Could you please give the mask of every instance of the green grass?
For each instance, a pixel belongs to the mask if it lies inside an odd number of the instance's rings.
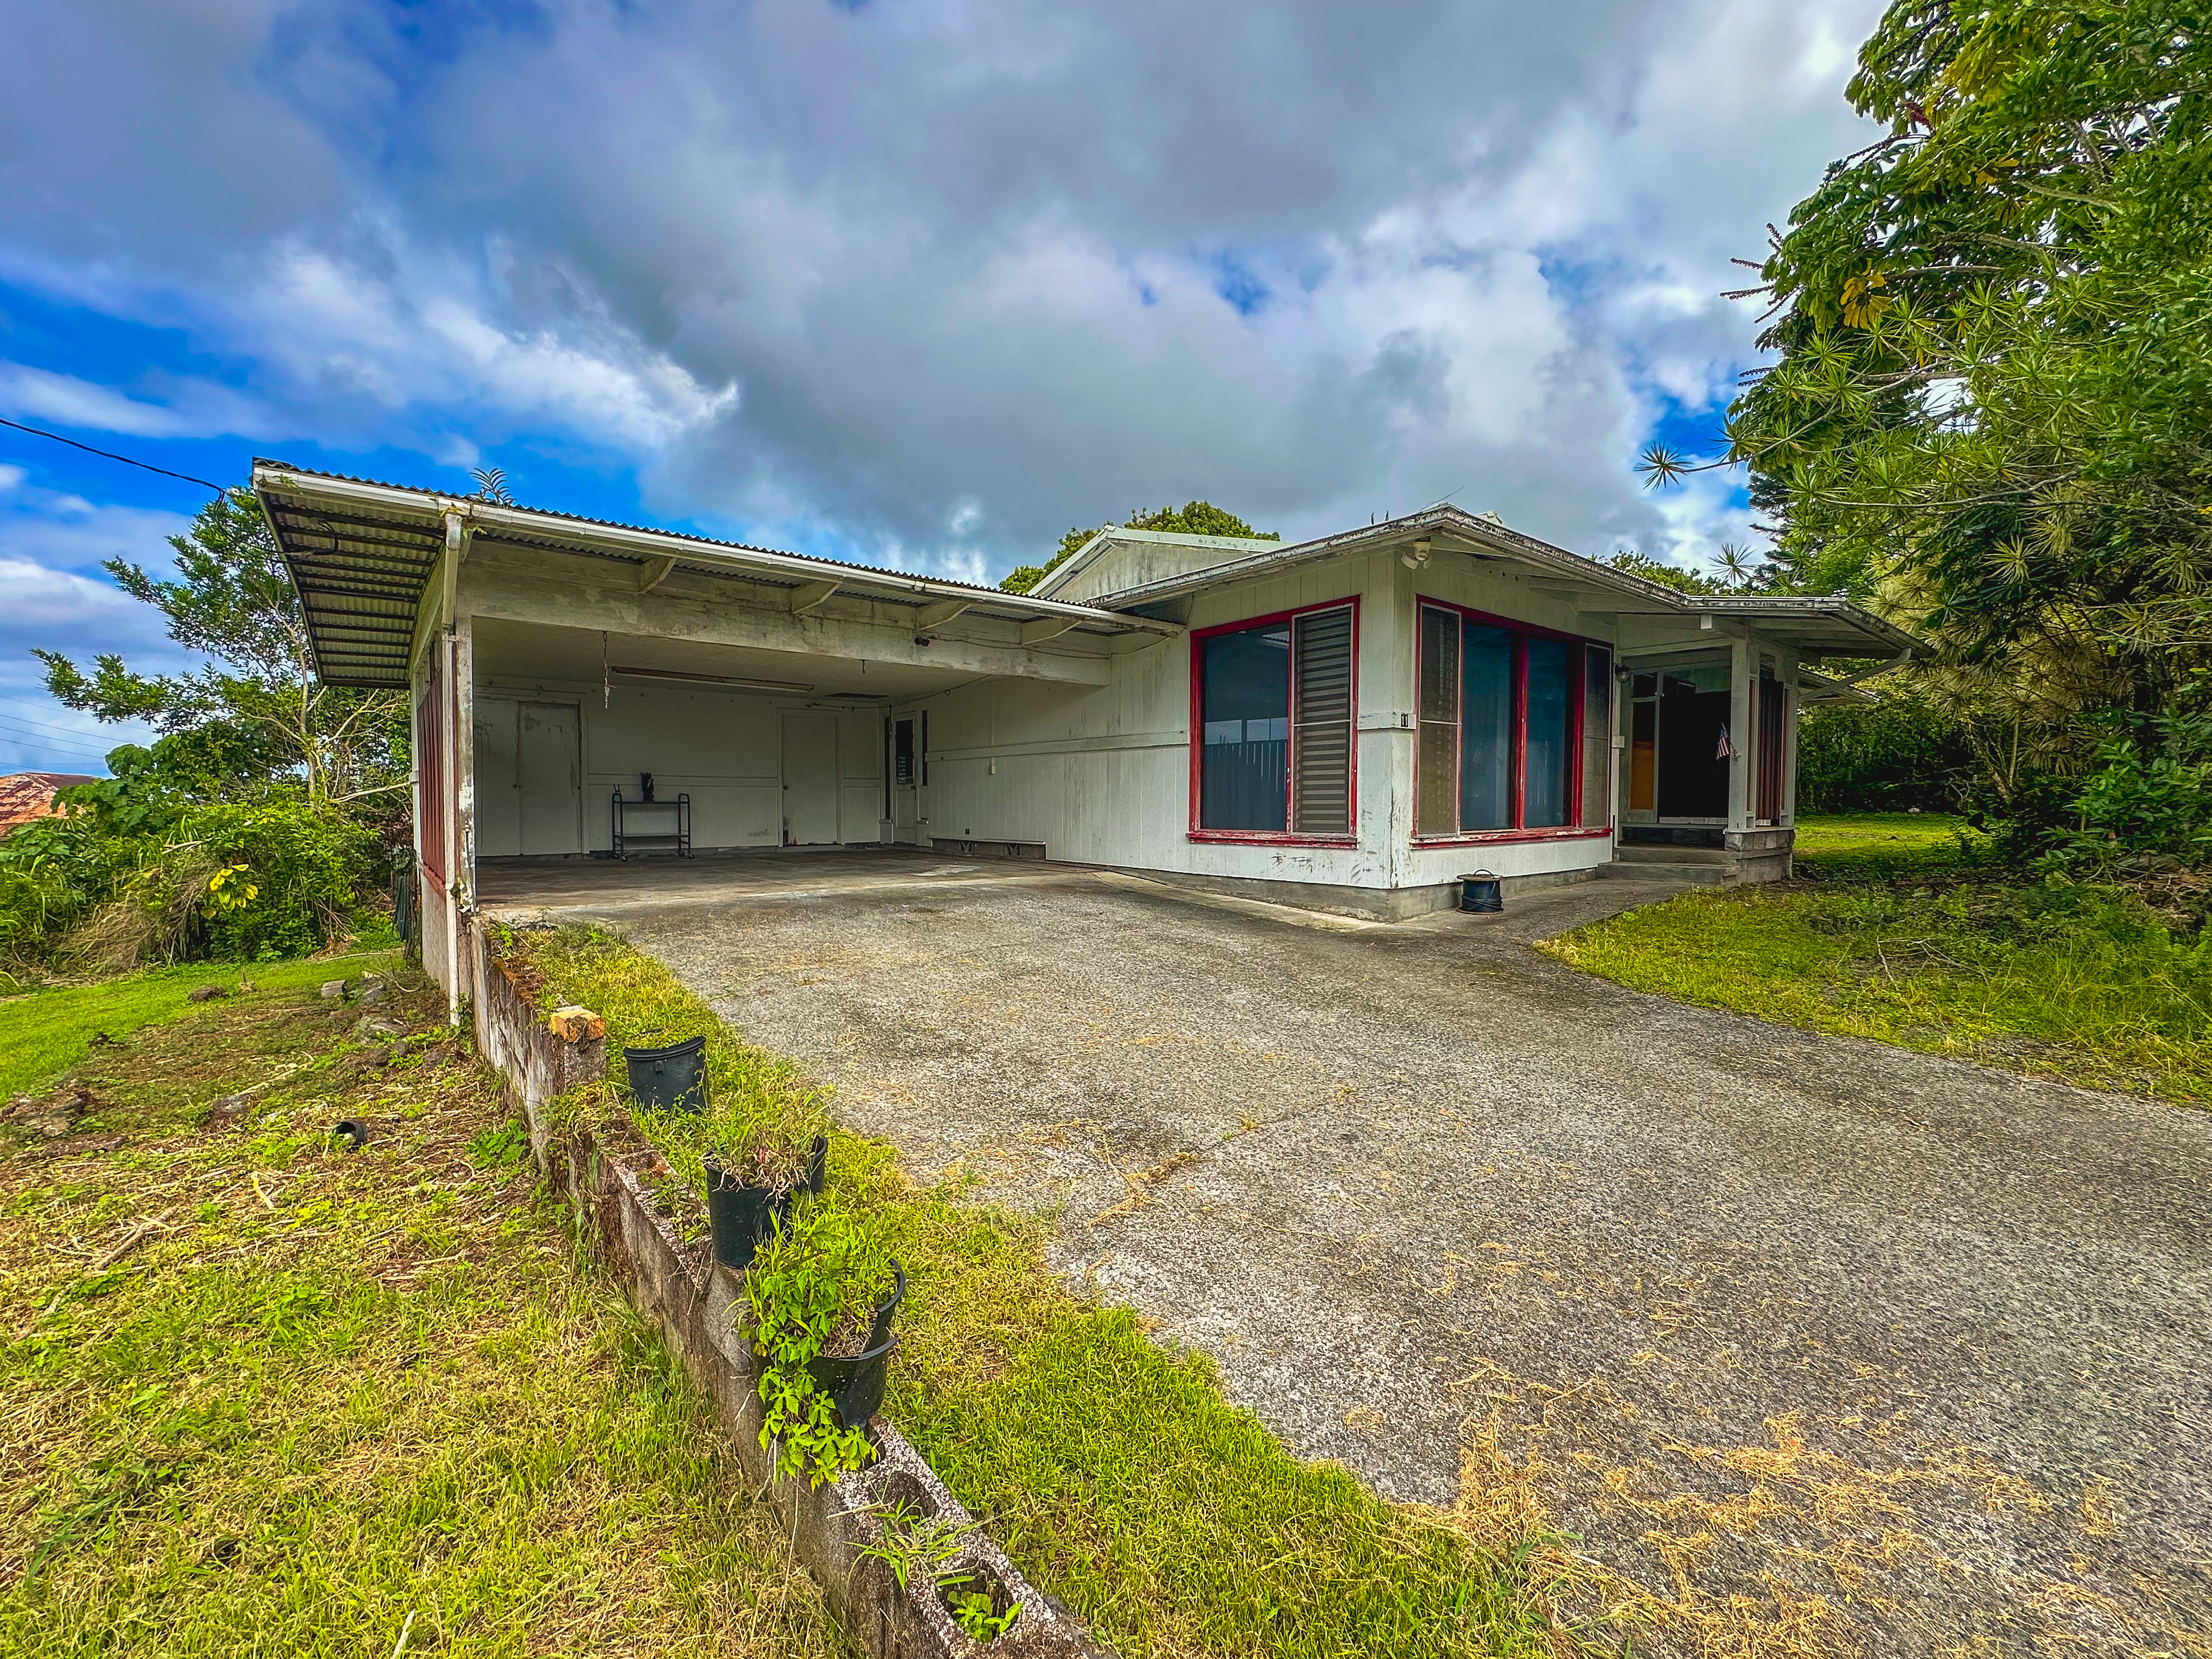
[[[20,1115],[0,1128],[0,1649],[9,1655],[178,1656],[636,1654],[830,1657],[840,1650],[818,1596],[721,1443],[710,1411],[605,1279],[577,1261],[557,1212],[534,1196],[525,1139],[501,1105],[496,1079],[438,1027],[443,1000],[418,981],[380,1007],[418,1033],[397,1062],[347,1040],[360,1012],[296,988],[210,1002],[94,1051],[76,1075],[92,1104],[57,1140]],[[240,1125],[204,1124],[210,1098],[293,1068]],[[334,1150],[328,1127],[340,1115],[368,1118],[378,1133],[357,1155]]]
[[[833,1132],[830,1180],[844,1200],[881,1221],[911,1279],[887,1410],[965,1505],[985,1520],[1025,1576],[1068,1604],[1127,1659],[1160,1656],[1404,1656],[1550,1652],[1546,1618],[1519,1571],[1437,1516],[1383,1503],[1338,1466],[1299,1462],[1250,1416],[1224,1401],[1208,1361],[1149,1342],[1131,1314],[1073,1293],[1044,1263],[1049,1221],[966,1203],[957,1188],[916,1188],[887,1146]],[[566,933],[525,939],[552,1000],[582,1002],[607,1018],[610,1054],[627,1043],[708,1032],[711,1087],[756,1095],[786,1091],[795,1110],[811,1101],[805,1082],[775,1057],[744,1045],[660,965],[613,939]],[[1523,1540],[1484,1540],[1508,1551]]]
[[[2140,902],[2118,888],[2027,882],[1987,865],[1975,837],[1948,819],[1873,815],[1808,820],[1799,828],[1800,881],[1771,887],[1704,889],[1584,928],[1545,947],[1576,966],[1634,988],[1825,1032],[1866,1037],[2086,1085],[2188,1102],[2212,1101],[2212,944],[2179,937]]]
[[[197,1006],[187,1000],[193,988],[213,984],[234,992],[242,980],[264,991],[283,991],[390,966],[399,959],[394,952],[373,955],[252,964],[204,963],[158,969],[92,985],[46,989],[0,1000],[0,1097],[47,1088],[84,1057],[96,1035],[120,1037],[149,1024],[175,1018]]]

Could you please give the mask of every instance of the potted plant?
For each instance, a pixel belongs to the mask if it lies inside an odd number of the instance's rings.
[[[878,1224],[829,1197],[799,1200],[787,1218],[761,1246],[746,1279],[747,1300],[755,1320],[754,1345],[766,1363],[758,1387],[765,1409],[760,1443],[776,1447],[778,1473],[806,1475],[817,1487],[844,1470],[863,1468],[874,1455],[866,1425],[882,1404],[890,1358],[898,1346],[890,1328],[907,1288],[903,1273],[889,1255]]]
[[[729,1094],[702,1111],[639,1114],[638,1130],[667,1163],[672,1176],[704,1194],[716,1261],[735,1272],[748,1269],[760,1244],[788,1211],[795,1193],[808,1187],[817,1115],[779,1112],[769,1102]]]

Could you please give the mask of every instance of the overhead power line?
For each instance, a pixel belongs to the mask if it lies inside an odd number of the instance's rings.
[[[196,484],[221,495],[228,494],[227,487],[193,476],[183,474],[126,456],[100,449],[60,434],[1,417],[0,425],[54,441],[89,453],[164,476]]]
[[[75,726],[64,727],[55,723],[41,721],[33,717],[7,710],[0,713],[0,719],[18,724],[33,726],[65,736],[91,738],[103,735],[99,732]]]

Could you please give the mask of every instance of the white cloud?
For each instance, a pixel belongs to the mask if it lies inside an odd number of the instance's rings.
[[[190,380],[176,386],[168,403],[149,402],[83,380],[21,364],[0,362],[0,409],[11,416],[41,418],[68,427],[147,437],[169,437],[253,434],[268,429],[268,418],[248,399],[220,384]]]
[[[806,0],[619,7],[605,0],[555,0],[514,27],[459,8],[408,24],[350,0],[231,4],[194,23],[87,0],[27,34],[40,54],[108,49],[138,101],[88,99],[75,67],[11,83],[28,150],[130,146],[95,120],[201,164],[230,166],[243,205],[88,170],[71,219],[42,193],[0,234],[0,267],[131,314],[173,319],[255,366],[237,410],[336,444],[404,444],[463,465],[513,434],[545,432],[641,466],[652,510],[914,566],[975,573],[1036,556],[1070,524],[1200,494],[1294,536],[1417,506],[1446,493],[1571,546],[1601,553],[1621,541],[1691,558],[1745,532],[1720,478],[1672,497],[1643,492],[1629,466],[1662,407],[1722,398],[1749,352],[1753,312],[1716,297],[1744,279],[1729,267],[1862,132],[1838,94],[1881,0],[1702,0],[1345,8],[1304,0],[1240,12],[1155,0],[1010,0],[985,15],[957,0],[848,9]],[[206,420],[213,405],[143,387],[98,405],[110,420]],[[1235,274],[1255,304],[1243,315],[1217,291]]]

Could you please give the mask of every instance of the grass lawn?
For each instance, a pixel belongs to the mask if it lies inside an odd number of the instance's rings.
[[[242,981],[264,990],[288,990],[360,973],[380,963],[376,957],[351,957],[252,964],[204,963],[154,970],[91,986],[46,989],[0,1000],[0,1097],[49,1087],[85,1055],[96,1035],[119,1036],[150,1024],[176,1018],[193,1007],[188,994],[198,987],[214,984],[234,991]],[[396,956],[380,958],[387,965]]]
[[[558,1212],[535,1200],[525,1142],[500,1105],[495,1079],[438,1024],[443,999],[416,980],[373,1010],[413,1036],[356,1040],[364,1008],[319,999],[312,985],[374,961],[248,968],[258,990],[198,1006],[175,1003],[204,969],[0,1003],[0,1053],[34,1040],[49,1058],[94,1030],[120,1040],[92,1048],[64,1103],[0,1118],[0,1653],[111,1656],[654,1654],[831,1656],[837,1636],[694,1391],[606,1281],[576,1264]],[[206,1121],[210,1099],[271,1078],[241,1122]],[[343,1116],[368,1119],[374,1137],[357,1154],[337,1150],[329,1127]]]
[[[2198,1103],[2212,1102],[2212,933],[2203,943],[2179,938],[2137,902],[2116,889],[2035,883],[2002,873],[1978,860],[1978,838],[1955,821],[1932,815],[1856,815],[1804,819],[1798,829],[1799,879],[1770,886],[1700,889],[1574,933],[1544,947],[1574,965],[1632,988],[1822,1031],[1871,1038],[2094,1086]]]
[[[911,1281],[887,1410],[965,1506],[985,1521],[1025,1576],[1069,1605],[1127,1659],[1158,1656],[1266,1656],[1391,1658],[1553,1652],[1543,1610],[1510,1555],[1524,1539],[1472,1539],[1425,1513],[1384,1504],[1339,1466],[1298,1462],[1250,1416],[1226,1404],[1205,1358],[1150,1342],[1133,1314],[1073,1293],[1043,1261],[1050,1220],[969,1204],[957,1188],[915,1187],[886,1145],[837,1131],[831,1151],[831,1184],[883,1218]],[[611,937],[568,932],[522,937],[553,1001],[582,1002],[607,1018],[609,1050],[705,1031],[715,1091],[805,1088],[786,1066],[744,1043],[659,964]]]

